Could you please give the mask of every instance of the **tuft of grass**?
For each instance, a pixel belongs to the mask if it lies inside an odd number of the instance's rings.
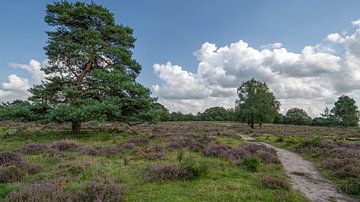
[[[261,179],[261,183],[264,187],[272,189],[289,189],[289,184],[283,179],[277,179],[273,177],[269,176],[262,176]]]

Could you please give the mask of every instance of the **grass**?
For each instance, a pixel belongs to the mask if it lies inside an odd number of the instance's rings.
[[[52,180],[61,180],[65,185],[66,193],[73,193],[95,180],[102,180],[106,179],[120,182],[125,191],[124,201],[301,201],[309,201],[300,194],[291,189],[283,188],[267,188],[262,185],[261,180],[263,176],[269,176],[275,179],[287,179],[281,164],[260,164],[258,171],[254,172],[248,170],[244,167],[228,160],[209,156],[204,156],[202,151],[194,152],[184,148],[184,157],[191,157],[208,166],[208,172],[192,180],[167,180],[159,182],[146,180],[145,173],[146,168],[152,165],[167,164],[179,164],[178,159],[179,149],[173,149],[166,147],[172,138],[185,138],[193,140],[196,144],[201,140],[203,144],[223,144],[235,148],[245,143],[240,137],[225,135],[215,135],[208,130],[229,130],[228,125],[208,122],[194,124],[185,122],[183,123],[164,123],[154,126],[139,126],[132,129],[138,132],[120,131],[111,133],[106,130],[91,130],[85,131],[80,135],[74,136],[65,131],[52,129],[44,130],[25,129],[19,132],[10,134],[11,126],[0,126],[0,151],[16,151],[27,143],[33,143],[50,145],[62,140],[69,140],[80,145],[105,147],[118,145],[134,139],[146,139],[149,143],[137,145],[135,150],[124,150],[113,154],[85,155],[73,150],[54,153],[24,155],[24,160],[29,163],[40,164],[43,168],[42,172],[34,174],[27,174],[22,182],[6,183],[0,184],[0,201],[6,197],[9,193],[35,183],[46,182]],[[145,160],[138,152],[147,147],[157,145],[163,148],[164,158],[157,160]]]

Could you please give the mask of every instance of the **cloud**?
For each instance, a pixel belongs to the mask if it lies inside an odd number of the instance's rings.
[[[232,107],[236,98],[236,88],[243,82],[252,78],[266,82],[282,104],[281,108],[283,112],[289,108],[296,106],[304,108],[313,116],[318,116],[325,106],[331,105],[340,94],[349,93],[360,99],[354,91],[360,88],[360,19],[352,22],[356,30],[351,33],[330,33],[323,42],[312,46],[304,46],[301,52],[288,51],[281,43],[275,43],[262,46],[258,49],[241,40],[227,46],[219,47],[212,43],[206,42],[194,54],[198,62],[196,73],[188,72],[185,68],[170,63],[154,65],[154,70],[163,83],[153,85],[152,91],[159,97],[159,101],[173,111],[191,112],[195,113],[201,111],[211,106],[221,106]]]
[[[41,69],[41,63],[33,59],[32,58],[28,64],[10,63],[10,66],[14,68],[17,68],[22,69],[27,71],[32,74],[32,78],[35,82],[39,82],[38,83],[45,78],[45,74]]]
[[[18,99],[26,99],[30,94],[28,91],[33,84],[37,84],[41,82],[45,77],[45,75],[43,71],[41,71],[41,66],[45,64],[46,62],[41,63],[37,61],[32,59],[29,63],[30,64],[9,63],[12,68],[24,70],[30,73],[31,75],[31,79],[21,77],[16,74],[10,74],[7,79],[7,81],[2,82],[0,85],[0,101],[3,102],[12,101]]]
[[[28,79],[22,78],[14,74],[12,74],[8,76],[8,80],[4,82],[1,84],[0,93],[0,100],[3,101],[11,101],[17,99],[25,99],[29,94],[28,90],[30,87]]]

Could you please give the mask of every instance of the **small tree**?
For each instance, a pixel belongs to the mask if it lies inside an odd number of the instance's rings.
[[[153,101],[150,97],[150,91],[135,81],[141,69],[141,65],[133,59],[131,50],[134,46],[135,40],[132,35],[132,29],[115,23],[113,14],[107,9],[94,3],[89,4],[78,2],[72,3],[62,1],[47,5],[45,22],[53,28],[47,33],[49,38],[45,50],[48,57],[48,65],[43,69],[47,76],[46,80],[35,86],[29,91],[34,95],[29,99],[36,103],[49,106],[49,121],[72,122],[72,133],[76,134],[80,133],[81,123],[85,121],[95,120],[122,121],[126,122],[135,121],[150,109]]]
[[[273,93],[269,89],[266,84],[255,80],[254,78],[250,80],[242,83],[240,87],[236,90],[239,98],[236,102],[236,110],[241,118],[241,120],[247,122],[251,128],[254,128],[254,123],[259,123],[260,125],[265,122],[272,122],[274,118],[277,114],[280,106],[279,102],[275,100]]]
[[[309,117],[307,113],[302,109],[298,108],[294,107],[296,108],[289,109],[286,114],[285,117],[285,123],[289,124],[300,125],[310,125],[311,123],[311,117]]]
[[[343,95],[344,96],[339,97],[337,101],[335,102],[335,106],[331,111],[339,121],[341,126],[346,127],[354,126],[358,126],[359,119],[359,115],[358,108],[354,99],[350,98],[349,96]]]

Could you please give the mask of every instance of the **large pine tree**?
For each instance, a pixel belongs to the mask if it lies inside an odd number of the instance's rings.
[[[78,2],[72,3],[64,1],[47,5],[45,22],[52,27],[51,31],[47,32],[48,38],[47,46],[44,48],[48,57],[48,65],[43,69],[47,76],[46,80],[31,89],[32,95],[31,100],[38,104],[45,105],[49,110],[49,121],[72,122],[72,132],[76,134],[80,133],[81,123],[85,121],[93,120],[128,121],[140,113],[148,110],[154,100],[150,96],[150,91],[135,81],[141,70],[140,64],[132,58],[131,50],[134,46],[135,39],[132,35],[132,29],[126,26],[116,24],[113,14],[107,9],[94,3],[89,4]]]

